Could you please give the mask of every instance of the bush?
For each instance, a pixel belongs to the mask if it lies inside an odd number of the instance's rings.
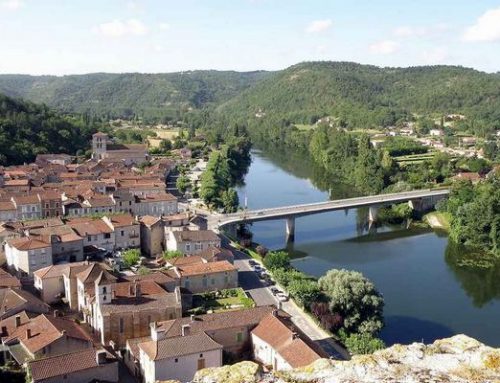
[[[343,323],[343,318],[338,314],[331,313],[328,303],[324,302],[313,302],[310,306],[311,313],[317,318],[321,326],[327,330],[333,332],[335,332],[340,329]]]
[[[265,247],[261,245],[259,245],[256,247],[256,251],[261,257],[265,257],[268,252],[268,249]]]
[[[137,249],[128,249],[130,250],[126,250],[123,254],[123,262],[125,267],[128,268],[138,263],[141,255],[139,250]]]
[[[312,302],[314,302],[318,300],[321,294],[319,287],[316,281],[311,280],[307,279],[292,279],[289,283],[287,288],[289,293],[296,301],[299,305],[304,306],[308,305]]]
[[[166,259],[171,259],[179,257],[183,257],[183,253],[181,251],[177,250],[168,250],[163,253],[163,258]]]
[[[385,344],[382,340],[371,335],[366,333],[364,334],[350,334],[349,336],[345,337],[344,344],[348,350],[352,354],[370,354],[378,350],[385,348]]]
[[[340,314],[343,318],[343,327],[350,333],[365,333],[374,334],[381,330],[383,326],[383,309],[384,303],[383,298],[372,283],[359,272],[333,269],[335,270],[329,270],[327,274],[319,279],[319,286],[329,300],[329,307],[331,312]]]
[[[290,266],[290,262],[288,254],[285,252],[281,251],[279,252],[268,252],[263,261],[265,267],[272,271],[279,269],[288,269]]]

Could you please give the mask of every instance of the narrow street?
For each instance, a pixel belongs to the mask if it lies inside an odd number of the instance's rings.
[[[281,303],[281,308],[292,316],[292,322],[299,328],[312,340],[318,344],[332,357],[336,359],[346,360],[350,359],[349,353],[322,329],[300,308],[291,300]],[[251,258],[249,256],[233,247],[226,242],[224,246],[232,250],[235,255],[235,266],[238,268],[239,284],[251,297],[256,302],[257,306],[272,305],[278,305],[279,301],[274,297],[269,288],[264,285],[250,266],[248,262]]]

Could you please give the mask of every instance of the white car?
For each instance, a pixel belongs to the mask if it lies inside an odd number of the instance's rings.
[[[281,302],[285,302],[289,300],[289,298],[286,294],[282,292],[279,292],[275,295],[277,299]]]

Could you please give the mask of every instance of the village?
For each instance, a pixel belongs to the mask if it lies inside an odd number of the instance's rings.
[[[34,164],[2,168],[0,175],[0,223],[1,256],[5,265],[0,271],[0,318],[1,340],[0,364],[34,383],[67,381],[84,382],[91,380],[153,382],[160,380],[191,381],[198,370],[209,367],[217,367],[243,360],[255,360],[267,369],[282,370],[306,366],[318,359],[333,355],[298,327],[311,327],[302,317],[303,326],[298,326],[281,304],[289,299],[283,294],[276,297],[269,291],[251,295],[245,290],[262,276],[263,268],[255,262],[241,257],[220,234],[209,229],[206,217],[196,214],[196,210],[166,190],[167,180],[177,166],[190,160],[189,150],[180,150],[177,159],[149,158],[146,144],[115,145],[106,133],[93,134],[91,160],[76,164],[71,156],[60,154],[38,155]],[[139,171],[137,166],[147,160],[150,165]]]

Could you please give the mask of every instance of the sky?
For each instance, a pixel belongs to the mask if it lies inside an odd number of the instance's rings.
[[[460,65],[488,72],[500,72],[500,0],[352,0],[348,1],[326,0],[0,0],[0,73],[45,74],[61,75],[100,72],[172,72],[199,69],[250,71],[255,70],[279,70],[300,62],[321,60],[348,61],[392,67],[438,64]]]

